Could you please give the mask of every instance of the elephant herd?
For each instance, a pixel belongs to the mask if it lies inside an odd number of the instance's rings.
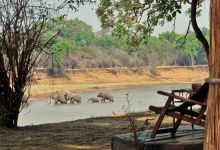
[[[63,92],[57,91],[53,93],[50,96],[49,100],[49,104],[50,104],[52,99],[54,100],[54,104],[58,104],[58,103],[62,104],[73,103],[81,103],[81,99],[82,99],[80,95],[79,94],[75,94],[68,92]],[[110,101],[108,102],[112,102],[114,101],[113,97],[111,93],[107,93],[101,92],[102,93],[97,93],[99,94],[95,97],[92,97],[87,100],[87,102],[96,103]]]

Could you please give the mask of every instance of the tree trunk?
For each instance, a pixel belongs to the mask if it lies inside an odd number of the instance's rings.
[[[7,102],[7,101],[11,103],[0,104],[2,105],[2,106],[0,110],[1,111],[0,114],[1,118],[0,116],[0,127],[15,128],[17,127],[19,111],[20,109],[20,104],[17,103],[20,103],[20,100],[16,99],[17,100],[13,100],[14,98],[13,99],[9,97],[8,97],[3,101]]]
[[[209,55],[209,46],[208,42],[204,36],[197,23],[197,18],[196,20],[197,12],[197,8],[199,0],[192,0],[191,5],[191,18],[192,26],[196,35],[196,37],[201,43],[206,53],[207,58]]]
[[[1,115],[0,120],[0,127],[14,128],[17,127],[17,124],[19,111],[17,111],[13,108],[9,106],[8,110],[7,111],[4,107],[4,112],[0,114]]]
[[[16,92],[11,92],[13,93],[10,97],[10,94],[6,94],[9,96],[4,96],[0,97],[1,98],[0,109],[0,127],[12,128],[16,128],[17,126],[18,117],[20,109],[22,99],[22,95],[21,97],[20,92],[14,93]]]
[[[220,137],[220,83],[215,83],[217,84],[210,84],[210,87],[208,99],[208,105],[206,123],[206,128],[205,141],[204,150],[220,150],[220,141],[219,143]],[[211,78],[216,78],[220,79],[220,0],[211,0],[210,9],[211,13],[211,17],[210,30],[211,28],[210,35],[211,39],[210,44],[209,63],[210,75]]]
[[[191,62],[191,66],[194,66],[194,57],[191,53],[190,58]]]

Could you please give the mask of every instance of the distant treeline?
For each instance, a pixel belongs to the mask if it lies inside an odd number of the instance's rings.
[[[66,68],[74,69],[97,68],[122,67],[132,67],[149,66],[153,67],[161,65],[189,66],[196,65],[207,64],[206,56],[202,46],[195,36],[194,32],[189,32],[188,35],[171,32],[165,32],[158,35],[158,36],[150,36],[147,43],[143,43],[137,48],[133,47],[126,42],[125,37],[117,38],[111,35],[109,31],[103,30],[93,34],[92,27],[79,19],[69,20],[60,20],[55,18],[50,22],[54,27],[49,34],[44,38],[47,38],[59,30],[59,33],[56,40],[50,42],[50,49],[51,53],[48,60],[45,56],[45,60],[40,66],[47,68],[52,71],[53,74],[59,70]],[[202,31],[207,39],[209,39],[209,30],[203,26]]]

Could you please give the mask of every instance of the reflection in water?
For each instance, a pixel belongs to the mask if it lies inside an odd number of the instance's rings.
[[[146,111],[150,105],[163,105],[165,101],[165,97],[157,94],[156,91],[159,90],[170,91],[173,89],[189,88],[191,84],[177,84],[173,85],[156,85],[142,86],[134,88],[130,88],[125,90],[115,90],[111,91],[115,101],[112,103],[106,102],[108,103],[87,103],[88,99],[97,95],[100,90],[89,92],[81,93],[82,99],[82,104],[74,104],[52,105],[48,105],[48,100],[37,101],[30,104],[28,108],[24,108],[19,117],[18,124],[20,126],[29,125],[33,125],[47,123],[51,123],[81,119],[92,117],[104,116],[108,115],[112,115],[113,112],[117,114],[118,113],[124,113],[122,108],[125,104],[127,107],[126,94],[129,93],[129,98],[131,106],[131,111],[137,112],[142,111]]]

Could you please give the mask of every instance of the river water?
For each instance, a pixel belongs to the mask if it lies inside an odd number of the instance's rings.
[[[31,103],[28,107],[23,109],[19,116],[18,123],[19,126],[34,125],[48,123],[53,123],[67,121],[71,121],[79,119],[83,119],[91,117],[95,117],[111,115],[114,113],[116,114],[120,113],[124,113],[123,106],[128,106],[126,93],[128,93],[128,97],[130,104],[130,108],[132,112],[137,112],[144,111],[148,110],[149,105],[163,105],[166,99],[167,98],[156,93],[159,90],[161,90],[169,92],[173,89],[191,88],[190,87],[191,84],[164,84],[160,85],[151,85],[141,86],[133,88],[107,91],[107,92],[111,92],[114,97],[114,103],[105,102],[107,103],[87,103],[88,99],[97,95],[97,93],[101,91],[99,88],[97,91],[79,93],[82,97],[82,104],[60,104],[56,105],[52,104],[48,105],[48,99],[43,99],[39,101],[35,101]]]

